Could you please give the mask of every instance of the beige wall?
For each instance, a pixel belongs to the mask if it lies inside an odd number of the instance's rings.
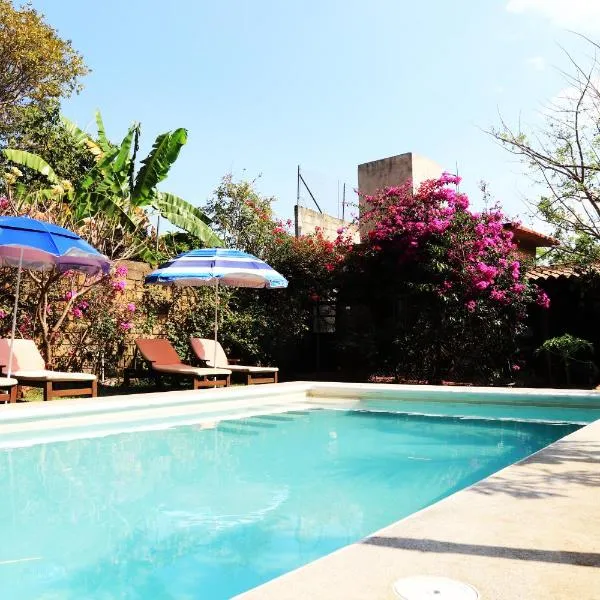
[[[361,194],[359,198],[359,215],[365,210],[362,194],[372,195],[379,189],[386,187],[401,185],[411,179],[413,183],[413,190],[425,180],[439,177],[443,171],[442,167],[430,159],[410,152],[358,165],[358,187]],[[360,236],[364,238],[369,230],[369,224],[364,222],[361,226]]]
[[[294,208],[296,228],[296,235],[313,234],[318,226],[322,231],[323,235],[326,239],[331,241],[335,240],[338,234],[337,232],[340,227],[348,228],[352,234],[355,242],[359,242],[359,237],[358,230],[356,226],[348,222],[317,211],[296,205]]]

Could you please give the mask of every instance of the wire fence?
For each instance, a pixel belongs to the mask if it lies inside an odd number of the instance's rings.
[[[358,200],[355,190],[358,184],[340,178],[311,169],[299,167],[297,178],[298,202],[299,206],[322,212],[337,218],[351,221],[356,217],[358,209]]]

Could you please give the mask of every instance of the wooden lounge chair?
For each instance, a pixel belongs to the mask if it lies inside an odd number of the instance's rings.
[[[150,369],[157,375],[172,375],[182,377],[192,377],[195,389],[230,385],[231,370],[227,369],[196,367],[182,363],[181,359],[169,341],[165,339],[138,339],[134,341],[140,354],[149,365]]]
[[[265,367],[238,365],[236,359],[228,359],[220,343],[216,342],[217,346],[216,361],[217,368],[224,368],[228,369],[234,373],[240,373],[245,376],[247,385],[278,382],[278,367]],[[215,345],[215,340],[190,337],[190,343],[193,350],[198,359],[202,361],[208,366],[213,366]]]
[[[97,397],[97,379],[95,375],[86,373],[53,371],[47,369],[43,358],[33,340],[15,339],[13,348],[12,376],[18,381],[17,395],[21,395],[21,387],[26,386],[43,388],[43,401],[50,400],[57,397],[89,395],[93,397]],[[7,374],[11,341],[5,338],[0,340],[0,363],[2,367],[2,373]]]
[[[0,377],[0,403],[15,403],[17,399],[18,380],[12,378],[4,377]]]

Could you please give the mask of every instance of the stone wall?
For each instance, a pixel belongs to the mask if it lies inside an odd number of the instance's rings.
[[[359,242],[359,237],[358,228],[351,223],[338,218],[303,207],[296,205],[294,209],[296,235],[314,234],[316,228],[320,228],[325,238],[330,241],[334,241],[338,235],[338,229],[342,227],[347,228],[352,234],[354,242]]]
[[[144,286],[144,278],[151,272],[152,267],[146,263],[134,261],[120,261],[118,265],[127,267],[126,285],[124,293],[124,303],[135,303],[140,310],[143,305],[145,293],[149,291],[154,294],[161,294],[165,299],[166,304],[170,302],[171,290],[160,286]],[[164,335],[164,326],[167,320],[167,314],[158,314],[152,323],[139,318],[139,309],[138,318],[134,318],[134,327],[125,335],[124,346],[117,362],[117,369],[119,376],[122,376],[123,369],[131,365],[135,352],[135,339],[139,337],[158,337]],[[73,319],[66,326],[62,344],[54,349],[54,355],[55,361],[64,360],[69,354],[81,352],[81,348],[76,348],[77,332],[81,332],[85,322]],[[83,368],[87,371],[96,370],[93,364],[85,364]],[[115,365],[112,357],[106,364]]]

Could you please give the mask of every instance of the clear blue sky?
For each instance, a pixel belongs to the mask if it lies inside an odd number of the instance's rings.
[[[301,164],[321,203],[331,212],[336,212],[336,181],[356,187],[356,164],[408,151],[419,152],[453,171],[456,164],[464,180],[463,188],[478,205],[477,181],[487,180],[493,194],[511,215],[526,214],[523,198],[535,194],[520,166],[482,131],[498,124],[500,113],[510,122],[540,123],[543,104],[566,86],[557,69],[568,65],[560,44],[578,53],[582,46],[567,28],[594,34],[600,30],[600,0],[428,0],[409,2],[394,0],[112,0],[33,0],[33,4],[84,56],[93,73],[84,79],[85,91],[65,103],[64,114],[93,131],[93,110],[101,108],[110,137],[120,139],[131,121],[141,121],[144,151],[159,132],[182,126],[189,130],[189,141],[163,188],[201,206],[226,172],[253,177],[261,173],[260,191],[277,197],[276,211],[283,217],[291,216],[296,193],[296,164]]]

